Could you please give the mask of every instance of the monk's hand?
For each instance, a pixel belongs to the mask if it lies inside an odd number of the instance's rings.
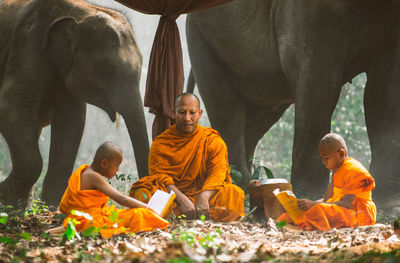
[[[178,201],[180,202],[178,202],[182,215],[183,213],[186,217],[186,219],[194,219],[196,215],[195,207],[193,203],[188,197],[184,196]]]
[[[210,208],[209,205],[209,201],[207,197],[203,195],[203,196],[200,194],[198,199],[196,203],[196,217],[199,218],[203,215],[208,219],[210,218],[209,212]]]
[[[208,219],[210,218],[210,211],[209,200],[216,194],[217,190],[205,190],[200,193],[196,203],[196,214],[197,218],[200,218],[202,214],[203,215]]]
[[[308,210],[312,207],[318,203],[318,202],[313,201],[308,199],[299,199],[298,202],[298,207],[303,210],[307,211]]]

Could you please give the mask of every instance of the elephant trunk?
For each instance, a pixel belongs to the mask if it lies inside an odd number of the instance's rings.
[[[139,179],[147,175],[148,175],[148,166],[149,144],[145,119],[142,101],[139,93],[133,97],[133,101],[129,103],[119,104],[120,105],[126,105],[123,107],[116,107],[116,111],[120,113],[123,117],[125,121],[130,137],[132,144],[135,156]]]

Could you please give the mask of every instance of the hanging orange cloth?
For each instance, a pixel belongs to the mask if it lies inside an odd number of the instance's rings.
[[[228,161],[227,147],[216,130],[198,125],[195,131],[189,135],[180,134],[176,129],[176,125],[173,125],[154,140],[150,148],[149,163],[149,176],[143,178],[133,184],[129,195],[144,202],[148,202],[153,193],[158,189],[166,191],[166,186],[173,184],[195,204],[198,197],[201,192],[207,190],[217,190],[217,193],[209,200],[210,208],[210,218],[219,221],[233,221],[244,215],[244,191],[232,183]],[[179,208],[175,205],[174,210],[175,214],[180,214]]]
[[[231,1],[232,0],[133,0],[115,0],[118,2],[134,10],[147,14],[157,14],[161,15],[155,36],[149,62],[144,102],[144,106],[150,107],[150,112],[156,115],[153,125],[152,133],[154,138],[168,128],[174,121],[174,105],[176,97],[183,91],[184,79],[182,52],[178,27],[175,21],[181,14],[198,11]]]
[[[91,226],[101,228],[100,233],[103,238],[107,238],[117,234],[128,232],[149,231],[158,228],[164,228],[168,226],[168,222],[150,210],[143,208],[117,209],[114,205],[108,206],[107,204],[109,197],[97,190],[80,190],[81,184],[81,174],[89,165],[81,165],[70,177],[67,188],[60,203],[60,211],[67,215],[63,225],[66,229],[68,223],[68,219],[71,218],[78,220],[79,222],[76,226],[76,230],[80,232]],[[91,216],[76,215],[70,214],[73,210],[86,213]],[[115,212],[118,216],[116,220],[112,220]]]
[[[349,156],[333,175],[333,196],[324,203],[317,204],[305,212],[303,222],[298,225],[307,229],[329,230],[333,228],[348,227],[352,227],[357,224],[358,226],[365,225],[373,225],[376,220],[376,208],[371,196],[371,192],[375,187],[374,179],[364,167],[361,163]],[[334,204],[328,204],[331,202],[339,202],[345,195],[356,195],[350,209]],[[277,221],[288,220],[286,212]]]

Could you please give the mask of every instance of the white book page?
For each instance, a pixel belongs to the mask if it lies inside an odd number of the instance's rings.
[[[148,207],[154,210],[157,214],[161,215],[161,214],[168,202],[172,194],[170,194],[160,190],[157,190],[153,195],[150,200],[147,206]]]

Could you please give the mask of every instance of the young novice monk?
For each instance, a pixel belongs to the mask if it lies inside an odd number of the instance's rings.
[[[66,190],[60,203],[60,211],[67,215],[63,225],[67,227],[69,217],[80,221],[76,226],[77,231],[82,231],[90,226],[99,227],[101,236],[106,238],[119,233],[145,231],[153,230],[155,228],[165,228],[169,223],[149,209],[146,209],[146,205],[140,201],[120,193],[110,185],[108,183],[105,178],[112,179],[118,170],[123,158],[122,150],[116,145],[110,142],[104,142],[97,150],[93,162],[91,166],[83,165],[76,170],[71,176]],[[109,198],[124,206],[131,208],[129,209],[117,209],[113,206],[107,206]],[[73,210],[87,213],[91,217],[80,215],[71,211]],[[118,217],[116,221],[115,218],[116,213]]]
[[[306,211],[302,222],[298,225],[308,230],[318,229],[319,230],[328,230],[332,228],[349,227],[364,225],[373,225],[376,220],[376,208],[374,203],[371,198],[371,192],[375,187],[374,180],[362,164],[347,155],[347,148],[344,140],[339,134],[329,133],[322,138],[319,145],[319,153],[323,163],[328,169],[332,171],[332,179],[325,196],[324,200],[314,201],[306,199],[300,199],[298,202],[298,207]],[[291,221],[287,214],[283,214],[277,221]]]

